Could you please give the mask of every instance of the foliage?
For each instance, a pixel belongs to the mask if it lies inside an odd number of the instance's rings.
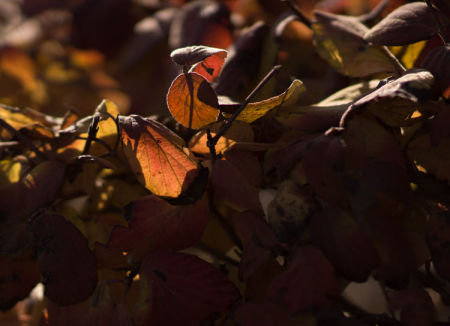
[[[104,11],[114,8],[112,15],[129,19],[131,2],[65,2],[74,8],[73,46],[97,47],[95,51],[63,46],[64,30],[44,42],[44,33],[19,40],[13,32],[5,33],[5,47],[0,50],[1,79],[0,142],[0,309],[7,311],[27,296],[40,281],[45,287],[45,304],[38,307],[38,325],[265,325],[433,325],[436,311],[430,294],[439,295],[445,303],[449,303],[450,261],[449,244],[450,172],[449,42],[446,32],[450,22],[448,6],[439,1],[402,4],[386,13],[384,0],[368,14],[352,16],[316,10],[311,22],[292,1],[287,3],[295,13],[276,17],[240,30],[230,21],[230,8],[221,3],[197,1],[159,10],[137,23],[133,35],[117,60],[116,42],[85,37],[86,44],[77,44],[77,37],[86,33],[78,21],[90,7],[105,21]],[[349,284],[366,282],[371,277],[382,287],[389,314],[373,314],[348,301],[343,292]],[[50,32],[57,23],[49,18],[52,1],[24,1],[21,9],[35,19],[35,32]],[[141,77],[143,55],[158,61],[155,53],[164,53],[160,74],[153,69],[151,83],[130,96],[122,87],[132,89]],[[136,109],[146,92],[167,102],[157,116],[143,117],[144,108]],[[314,77],[324,85],[323,66],[337,79],[332,92],[314,88]],[[312,58],[311,68],[297,56],[299,47],[313,39]],[[119,62],[123,75],[109,76],[102,66],[108,60]],[[77,108],[59,116],[70,91],[77,100]],[[174,77],[171,85],[161,91],[163,78]],[[90,103],[108,95],[93,112]],[[166,72],[179,69],[178,77]],[[87,79],[92,87],[83,89]]]

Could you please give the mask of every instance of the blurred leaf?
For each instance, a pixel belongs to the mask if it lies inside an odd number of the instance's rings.
[[[435,310],[432,299],[426,290],[422,288],[417,288],[405,289],[407,290],[396,291],[388,295],[388,302],[390,307],[393,311],[397,310],[401,310],[400,319],[401,323],[406,326],[431,326],[434,322],[434,310]]]
[[[240,297],[239,292],[232,282],[218,270],[204,261],[194,256],[182,253],[160,251],[147,256],[140,267],[140,275],[148,285],[151,296],[151,312],[145,319],[144,324],[173,326],[178,325],[192,326],[198,325],[213,313],[222,313]]]
[[[196,161],[191,155],[188,149],[184,147],[184,141],[166,127],[158,122],[148,119],[144,119],[136,115],[132,115],[127,117],[120,116],[119,122],[124,153],[126,157],[131,169],[136,176],[139,182],[156,195],[160,196],[177,197],[194,181],[199,170]]]
[[[239,306],[234,313],[234,319],[239,325],[246,326],[293,326],[297,324],[294,320],[291,320],[290,315],[283,306],[270,302],[245,302]]]
[[[19,301],[27,297],[32,289],[36,286],[40,279],[40,275],[35,261],[30,259],[14,259],[14,257],[4,255],[0,255],[0,310],[5,311],[11,308]]]
[[[431,254],[433,265],[438,275],[445,280],[450,280],[450,251],[447,245],[450,240],[450,229],[448,226],[448,222],[449,218],[447,210],[441,208],[437,205],[432,205],[430,211],[430,215],[426,225],[427,231],[427,241]]]
[[[425,58],[421,65],[422,68],[426,69],[432,73],[435,79],[435,87],[439,96],[443,92],[449,90],[450,86],[450,45],[445,45],[437,47],[429,52]]]
[[[145,255],[157,250],[166,249],[180,250],[194,245],[200,238],[205,228],[209,218],[208,204],[206,198],[204,198],[192,205],[175,206],[168,203],[164,200],[152,195],[150,195],[131,202],[127,207],[127,219],[130,221],[128,227],[120,226],[116,226],[111,233],[110,239],[108,243],[108,248],[115,250],[126,251],[135,259],[142,259]]]
[[[38,256],[37,261],[42,278],[42,282],[45,287],[45,295],[57,304],[63,306],[71,305],[82,301],[89,297],[94,291],[97,285],[97,269],[96,258],[89,249],[87,240],[83,236],[71,223],[66,221],[64,217],[45,211],[31,222],[30,229],[33,234],[34,240],[38,248]]]
[[[403,5],[393,11],[377,24],[370,29],[364,36],[364,39],[371,42],[382,45],[405,45],[429,39],[437,33],[433,16],[426,3],[424,2],[414,2]]]
[[[180,74],[171,84],[167,97],[167,104],[170,112],[176,121],[189,128],[198,129],[217,121],[219,113],[219,106],[216,94],[205,78],[196,73],[189,73],[187,74]]]
[[[223,153],[233,148],[236,144],[243,143],[251,143],[254,141],[255,137],[252,127],[248,124],[244,122],[236,120],[231,125],[231,126],[219,140],[216,145],[215,148],[217,154]],[[207,135],[206,130],[201,130],[191,138],[188,145],[190,150],[199,154],[209,154],[210,150],[207,144]],[[223,123],[224,122],[213,123],[209,128],[213,138],[216,135]]]
[[[390,49],[392,53],[398,57],[407,70],[413,68],[422,51],[425,47],[427,43],[426,41],[420,41],[415,43],[409,44],[405,46],[391,46]]]
[[[396,69],[391,60],[384,52],[375,46],[364,40],[363,36],[369,29],[364,25],[355,17],[336,15],[323,12],[314,12],[316,20],[312,25],[316,47],[319,54],[341,73],[351,77],[364,77],[381,72],[395,72]]]
[[[325,303],[328,297],[336,297],[340,292],[334,269],[330,262],[327,260],[320,250],[312,246],[305,246],[297,249],[292,258],[282,272],[271,281],[269,289],[269,298],[286,306],[291,313],[297,313],[308,309],[316,305]]]

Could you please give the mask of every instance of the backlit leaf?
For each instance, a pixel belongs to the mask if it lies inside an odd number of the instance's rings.
[[[127,208],[127,216],[129,220],[128,227],[120,226],[116,226],[111,233],[108,247],[114,250],[127,251],[134,258],[139,259],[143,258],[146,254],[163,249],[171,249],[175,250],[184,249],[193,245],[199,240],[205,228],[209,218],[208,204],[206,198],[201,199],[197,203],[190,205],[175,206],[170,204],[164,200],[153,195],[150,195],[131,202]]]
[[[201,62],[197,63],[193,68],[192,71],[197,73],[201,75],[210,82],[214,82],[219,76],[226,57],[227,57],[227,51],[223,50],[212,55],[206,58]]]
[[[393,11],[377,24],[370,29],[364,36],[366,40],[377,44],[386,45],[405,45],[428,39],[437,33],[432,13],[425,2],[414,2],[401,6]]]
[[[90,296],[95,290],[97,283],[97,268],[96,259],[94,255],[89,249],[87,241],[74,225],[65,220],[63,216],[57,215],[46,211],[40,215],[31,223],[30,228],[33,234],[35,242],[38,248],[38,256],[37,261],[45,289],[45,295],[57,304],[63,306],[74,304],[82,301]]]
[[[250,143],[254,141],[254,133],[251,126],[241,121],[234,121],[231,126],[219,140],[215,147],[216,153],[222,153],[234,147],[234,145],[241,143]],[[190,139],[189,143],[189,147],[193,152],[201,154],[209,154],[210,151],[207,145],[207,135],[206,130],[201,130]],[[224,122],[218,122],[211,125],[210,128],[211,136],[214,137],[219,130],[223,123]]]
[[[282,105],[295,102],[302,93],[306,90],[302,82],[298,79],[294,80],[286,91],[278,95],[262,101],[250,103],[244,109],[236,119],[242,121],[249,123],[251,123],[264,116],[270,111]],[[231,114],[223,114],[227,117],[231,117]]]
[[[187,189],[198,173],[198,167],[195,160],[184,146],[184,141],[162,124],[153,120],[143,118],[136,115],[126,117],[120,116],[119,122],[124,153],[126,157],[131,169],[139,181],[148,189],[158,196],[176,197],[180,195],[182,191]]]
[[[227,308],[239,298],[239,292],[232,282],[216,268],[202,260],[194,256],[182,253],[160,251],[147,256],[140,268],[140,275],[148,285],[151,296],[151,310],[144,323],[145,325],[166,326],[197,326],[212,314],[225,312]]]
[[[176,121],[189,128],[198,129],[203,127],[216,121],[219,113],[218,107],[219,107],[217,96],[212,88],[204,77],[196,73],[190,73],[186,74],[180,74],[171,84],[167,97],[167,104],[170,112]]]

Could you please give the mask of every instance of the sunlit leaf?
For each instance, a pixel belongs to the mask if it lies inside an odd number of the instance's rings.
[[[139,259],[143,258],[146,254],[163,249],[171,249],[175,250],[184,249],[195,244],[200,238],[205,228],[209,218],[209,214],[207,200],[204,198],[192,205],[175,206],[170,204],[164,200],[152,195],[131,202],[127,208],[127,217],[129,221],[128,227],[120,226],[115,227],[111,233],[108,247],[115,250],[127,251],[133,257]]]
[[[407,70],[413,68],[415,63],[425,46],[427,42],[425,41],[420,41],[415,43],[409,44],[405,46],[391,46],[390,49],[392,53],[398,57]]]
[[[205,78],[196,73],[189,73],[187,74],[181,74],[173,81],[171,86],[167,95],[167,104],[170,112],[176,121],[189,128],[198,129],[203,127],[216,121],[219,113],[219,106],[216,94]]]
[[[96,288],[97,282],[97,266],[95,257],[89,249],[87,241],[74,225],[64,219],[65,218],[47,211],[35,218],[30,227],[38,248],[38,256],[37,261],[45,289],[45,295],[50,299],[59,305],[64,306],[80,302],[90,296]]]
[[[197,73],[201,75],[210,82],[214,82],[220,74],[223,65],[227,55],[227,51],[223,50],[212,55],[206,58],[201,62],[197,63],[193,68],[192,71]]]
[[[262,101],[250,103],[246,105],[245,109],[241,112],[237,118],[237,120],[243,121],[249,123],[251,123],[264,116],[270,111],[282,105],[286,105],[290,103],[294,103],[302,93],[306,90],[302,82],[298,79],[294,80],[286,91],[278,95]],[[232,114],[224,114],[226,117],[230,117]]]
[[[213,313],[222,313],[239,298],[239,292],[232,282],[216,268],[202,260],[194,256],[182,253],[160,251],[147,256],[140,267],[140,274],[148,286],[151,296],[151,311],[143,324],[175,326],[194,326],[198,325]]]
[[[244,142],[245,143],[250,143],[254,141],[254,133],[251,126],[246,123],[239,121],[234,121],[231,126],[219,140],[215,147],[216,153],[222,153],[233,148],[236,144]],[[207,135],[206,130],[201,130],[190,139],[189,143],[189,147],[193,152],[201,154],[209,154],[210,150],[207,144]],[[216,135],[223,123],[224,122],[218,122],[213,124],[209,127],[212,138]]]
[[[396,71],[394,66],[391,60],[383,51],[364,40],[363,36],[369,29],[354,17],[335,15],[330,13],[320,12],[315,12],[315,17],[317,21],[312,24],[317,52],[334,67],[340,72],[351,77],[365,77],[380,72],[392,72]]]
[[[199,171],[196,161],[184,146],[184,141],[166,127],[158,122],[148,119],[144,119],[136,115],[126,117],[120,116],[119,122],[124,153],[133,172],[141,183],[156,195],[171,197],[176,197],[192,183]]]

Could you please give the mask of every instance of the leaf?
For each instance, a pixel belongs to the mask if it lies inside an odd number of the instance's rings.
[[[434,20],[432,13],[425,2],[414,2],[403,5],[393,11],[377,24],[370,29],[364,36],[364,39],[373,43],[383,45],[405,45],[417,42],[423,40],[427,40],[437,33]]]
[[[406,69],[412,69],[415,65],[415,64],[425,47],[427,43],[426,41],[420,41],[415,43],[409,44],[405,46],[394,46],[388,47],[394,55],[398,57],[403,64]]]
[[[450,251],[447,244],[450,240],[450,229],[447,225],[448,215],[448,211],[439,207],[438,205],[432,205],[430,211],[430,215],[426,225],[427,235],[427,241],[429,249],[430,249],[433,266],[440,277],[446,280],[450,280]]]
[[[181,74],[172,82],[167,95],[167,104],[170,112],[176,121],[189,128],[198,129],[217,121],[219,111],[219,106],[216,94],[205,78],[196,73],[189,73],[187,74]]]
[[[246,105],[245,109],[238,115],[237,120],[243,121],[249,123],[251,123],[264,116],[270,111],[280,106],[295,102],[302,93],[306,90],[302,82],[298,79],[294,80],[286,91],[278,95],[262,101],[250,103]],[[231,114],[224,114],[225,117],[231,117]]]
[[[334,67],[341,73],[351,77],[364,77],[381,72],[395,72],[396,69],[391,60],[387,55],[378,48],[366,41],[363,37],[368,30],[356,17],[345,16],[322,12],[314,12],[316,20],[312,25],[316,48],[320,56],[326,60],[330,65]]]
[[[180,65],[185,65],[190,66],[199,63],[212,56],[219,55],[219,53],[223,60],[226,56],[227,51],[222,49],[199,45],[195,45],[176,49],[171,52],[170,56],[174,62]]]
[[[192,71],[197,73],[201,75],[209,82],[214,82],[218,78],[220,74],[225,60],[227,56],[227,51],[223,50],[208,57],[201,62],[197,63],[193,68]]]
[[[317,213],[311,218],[310,229],[310,235],[313,243],[321,249],[336,269],[336,271],[350,281],[358,282],[362,282],[366,281],[372,271],[379,263],[378,253],[371,239],[365,235],[360,227],[349,213],[337,207],[330,206]]]
[[[14,259],[12,256],[0,255],[0,310],[5,311],[11,308],[19,301],[27,297],[32,289],[36,286],[40,279],[40,275],[35,261],[27,259]]]
[[[232,282],[218,270],[204,261],[194,256],[182,253],[160,251],[147,256],[141,265],[140,274],[148,286],[151,296],[151,311],[143,324],[158,326],[162,325],[173,326],[179,325],[188,326],[196,326],[214,313],[224,313],[229,306],[239,298],[239,292]]]
[[[131,169],[141,184],[158,196],[177,197],[194,181],[199,171],[197,163],[190,153],[184,146],[184,141],[178,136],[160,123],[153,120],[143,118],[136,115],[126,117],[120,116],[119,123],[124,153],[126,157]]]
[[[272,256],[272,251],[278,243],[275,235],[272,230],[267,224],[262,217],[251,212],[247,211],[239,214],[236,218],[238,231],[242,239],[243,249],[239,270],[240,278],[246,280]]]
[[[42,278],[42,282],[45,287],[45,295],[57,304],[63,306],[71,305],[82,301],[88,298],[94,291],[97,285],[97,268],[96,259],[94,255],[89,249],[87,241],[74,225],[66,221],[62,216],[45,211],[30,223],[30,229],[33,234],[34,240],[38,248],[38,256],[37,261]]]
[[[334,268],[325,257],[320,250],[312,246],[305,246],[297,249],[294,255],[283,272],[274,278],[270,284],[269,289],[269,297],[276,302],[285,305],[291,313],[296,313],[304,311],[314,306],[325,303],[328,297],[336,297],[340,292],[339,285],[336,278]]]
[[[435,308],[432,300],[428,292],[422,288],[411,288],[405,290],[395,291],[388,296],[388,301],[390,308],[394,311],[399,310],[401,311],[400,318],[401,323],[406,326],[431,326],[434,322]]]
[[[198,242],[201,237],[209,219],[209,210],[206,198],[201,199],[196,203],[192,205],[175,206],[170,204],[164,200],[153,195],[150,195],[131,202],[126,208],[129,222],[128,227],[120,226],[116,226],[112,231],[108,244],[108,248],[119,251],[125,251],[135,259],[141,259],[147,254],[157,250],[166,249],[178,250],[187,248]]]
[[[289,313],[281,306],[271,302],[245,302],[238,307],[234,313],[234,319],[239,325],[246,326],[292,326],[298,324],[293,320],[291,320]]]
[[[436,81],[435,86],[439,95],[443,92],[449,90],[450,86],[450,45],[446,45],[437,47],[429,52],[425,58],[421,65],[422,68],[426,69],[432,73]]]
[[[253,130],[251,126],[244,122],[236,120],[231,125],[231,126],[218,141],[215,148],[217,154],[223,153],[233,148],[236,144],[243,143],[252,143],[255,138]],[[207,135],[206,130],[201,130],[191,138],[188,145],[190,150],[199,154],[209,154],[210,150],[207,144]],[[223,123],[224,122],[218,122],[211,125],[209,129],[213,138],[216,135]]]

